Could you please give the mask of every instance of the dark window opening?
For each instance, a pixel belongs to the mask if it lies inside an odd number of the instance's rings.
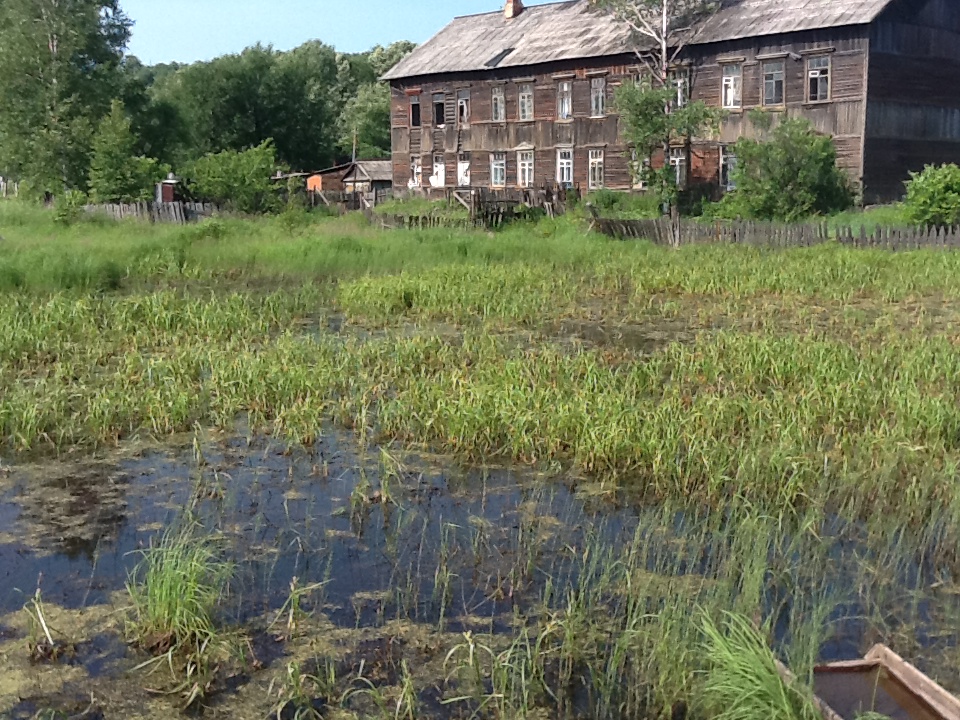
[[[470,121],[470,90],[463,90],[458,92],[458,122],[462,125],[467,125]]]
[[[410,99],[410,123],[411,127],[421,127],[422,122],[420,100],[419,96],[412,96]]]
[[[434,115],[434,124],[437,126],[443,126],[445,123],[445,96],[441,94],[437,95],[434,95],[433,99]]]

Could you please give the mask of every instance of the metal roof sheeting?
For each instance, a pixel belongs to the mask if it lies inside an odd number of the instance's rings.
[[[444,73],[457,73],[490,70],[490,63],[503,53],[505,57],[495,66],[499,68],[518,67],[558,61],[603,57],[633,52],[634,45],[627,27],[608,14],[591,8],[589,0],[573,0],[526,8],[519,17],[507,20],[502,11],[456,18],[445,28],[384,75],[389,80]],[[893,0],[731,0],[711,18],[696,39],[699,44],[834,27],[871,23]]]

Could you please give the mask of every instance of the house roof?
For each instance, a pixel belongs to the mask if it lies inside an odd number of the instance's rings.
[[[344,180],[352,179],[358,175],[357,179],[368,180],[374,182],[392,182],[393,178],[393,169],[391,160],[362,160],[356,162],[344,176]]]
[[[528,7],[518,17],[508,20],[501,11],[455,18],[451,23],[385,74],[383,79],[391,80],[435,74],[485,71],[497,68],[518,67],[565,60],[596,58],[634,52],[634,44],[627,28],[607,13],[594,9],[588,0],[569,0],[564,2]],[[722,9],[708,20],[695,41],[700,44],[818,29],[871,23],[894,0],[726,0]]]

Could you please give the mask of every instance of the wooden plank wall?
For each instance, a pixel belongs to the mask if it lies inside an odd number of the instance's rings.
[[[142,202],[127,204],[109,204],[89,205],[85,206],[85,211],[92,214],[102,214],[117,220],[131,220],[167,223],[183,224],[196,221],[213,216],[219,212],[219,208],[215,205],[208,203],[175,202],[171,203],[155,203]]]

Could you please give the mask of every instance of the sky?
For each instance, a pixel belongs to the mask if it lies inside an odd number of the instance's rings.
[[[318,39],[344,52],[361,52],[379,44],[385,45],[398,40],[426,41],[455,16],[499,10],[504,6],[502,0],[120,0],[124,11],[135,23],[129,52],[146,64],[208,60],[220,55],[238,52],[258,42],[285,51],[312,39]],[[543,4],[545,0],[526,0],[527,6]]]

